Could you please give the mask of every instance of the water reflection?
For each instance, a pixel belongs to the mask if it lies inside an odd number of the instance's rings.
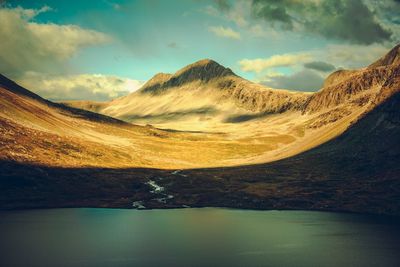
[[[158,210],[65,209],[1,212],[0,217],[0,266],[400,266],[397,254],[400,249],[400,221],[370,216],[319,212],[291,211],[252,211],[208,208],[204,209]]]

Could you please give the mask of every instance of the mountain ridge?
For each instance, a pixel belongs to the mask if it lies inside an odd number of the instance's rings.
[[[145,84],[139,89],[139,92],[146,93],[150,93],[155,94],[160,93],[168,88],[180,86],[184,84],[196,81],[200,81],[206,83],[213,79],[218,78],[229,76],[237,76],[230,69],[224,67],[215,61],[210,59],[203,59],[188,65],[179,70],[173,74],[159,73],[155,75]],[[164,90],[159,90],[162,88]]]
[[[364,69],[356,70],[338,70],[327,77],[321,89],[316,92],[300,92],[269,88],[246,80],[238,76],[229,69],[210,59],[203,59],[182,68],[173,74],[159,73],[155,75],[137,91],[123,97],[101,104],[93,105],[94,111],[129,121],[132,118],[149,117],[152,113],[161,114],[167,112],[180,112],[174,106],[185,98],[185,93],[183,89],[193,91],[186,94],[194,94],[198,88],[204,89],[206,95],[218,95],[213,98],[214,103],[210,103],[200,108],[211,107],[216,103],[231,102],[232,106],[243,110],[238,112],[246,116],[252,113],[276,114],[288,111],[300,111],[304,113],[314,113],[344,105],[354,106],[370,104],[378,91],[377,87],[382,86],[399,63],[400,45],[397,45],[385,55]],[[147,100],[142,98],[147,94],[158,96],[170,93],[170,103],[166,102],[159,108],[154,105],[152,111],[136,102]],[[90,109],[90,103],[82,104],[70,102],[66,103],[81,108]],[[176,97],[172,96],[171,90],[175,91]],[[207,97],[197,94],[201,97]],[[210,89],[214,88],[215,92]]]
[[[310,150],[292,157],[268,163],[242,166],[169,170],[148,168],[115,168],[93,167],[69,168],[46,165],[25,164],[17,161],[0,160],[0,166],[4,173],[0,180],[0,188],[5,189],[0,196],[0,209],[72,207],[96,207],[133,208],[131,204],[139,202],[147,208],[212,207],[225,207],[247,209],[270,209],[279,210],[290,209],[351,212],[400,216],[399,194],[400,154],[400,115],[398,107],[400,103],[400,92],[392,89],[400,86],[400,71],[396,70],[393,76],[395,80],[388,81],[383,88],[382,101],[376,108],[351,126],[344,134]],[[158,201],[158,197],[147,184],[155,179],[173,198],[163,201]]]
[[[144,93],[139,91],[107,103],[97,103],[83,102],[79,103],[106,115],[100,118],[112,121],[109,116],[137,124],[142,124],[142,128],[116,120],[114,122],[126,128],[133,127],[142,134],[161,136],[165,138],[163,144],[167,147],[166,152],[173,148],[170,144],[178,145],[173,141],[177,132],[189,143],[193,140],[199,138],[201,146],[210,141],[215,145],[203,148],[204,159],[196,162],[195,154],[183,160],[179,154],[175,154],[177,162],[181,162],[182,166],[208,166],[235,165],[267,162],[289,157],[308,150],[339,136],[355,123],[381,103],[398,91],[398,79],[399,65],[395,59],[391,65],[383,67],[371,67],[358,70],[335,72],[328,77],[323,88],[317,93],[291,92],[269,88],[251,82],[231,73],[228,69],[211,60],[201,60],[178,71],[174,74],[158,74],[154,82],[169,80],[173,77],[181,77],[174,80],[178,86],[164,87],[161,94]],[[11,95],[2,102],[5,117],[15,122],[34,126],[36,130],[44,130],[58,134],[65,134],[75,137],[81,135],[83,130],[75,127],[79,122],[72,126],[68,120],[85,119],[98,115],[77,109],[70,110],[66,107],[49,101],[43,106],[35,102],[21,101],[16,109]],[[106,145],[122,145],[125,154],[134,155],[128,144],[132,142],[128,136],[118,137],[115,141],[107,131],[115,133],[120,129],[106,126],[107,130],[103,129],[102,121],[96,117],[93,122],[98,123],[93,127],[101,132],[86,130],[91,133],[82,135],[92,141],[99,137],[107,139]],[[212,147],[220,147],[222,155],[218,159]],[[165,164],[165,160],[152,155],[154,162]],[[215,75],[209,75],[215,68],[219,71]],[[204,72],[197,75],[198,67]],[[193,137],[191,133],[198,134],[202,137]],[[47,106],[57,109],[50,111]],[[151,128],[148,123],[157,128]]]
[[[91,106],[107,113],[126,111],[147,123],[160,120],[164,130],[149,126],[138,126],[128,123],[108,123],[79,114],[86,111],[73,110],[39,97],[9,80],[0,81],[0,187],[0,209],[59,207],[107,207],[130,208],[137,207],[138,201],[147,208],[205,207],[209,206],[260,209],[295,209],[362,212],[395,215],[400,215],[400,163],[400,111],[400,67],[397,60],[390,60],[391,65],[377,66],[351,71],[340,71],[330,75],[321,91],[312,94],[281,91],[264,87],[230,75],[203,82],[198,80],[171,87],[159,94],[135,93],[127,97]],[[164,187],[162,195],[155,193],[149,182]],[[179,130],[185,122],[189,130]],[[160,80],[170,76],[161,74]]]

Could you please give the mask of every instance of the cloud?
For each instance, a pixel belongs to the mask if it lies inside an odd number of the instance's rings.
[[[335,66],[326,62],[320,61],[314,61],[306,63],[304,65],[305,69],[306,68],[315,70],[324,72],[328,72],[332,71],[336,69]]]
[[[250,16],[251,2],[246,0],[241,0],[235,1],[232,6],[229,1],[221,1],[215,0],[216,6],[217,7],[208,5],[205,9],[205,13],[211,16],[218,17],[225,19],[225,20],[234,22],[238,27],[244,27],[248,26],[248,19]]]
[[[18,81],[19,83],[34,92],[45,98],[53,100],[82,100],[105,101],[125,95],[140,88],[143,83],[144,82],[136,80],[109,75],[91,74],[67,75],[55,75],[32,72],[26,72]]]
[[[385,41],[390,40],[392,33],[389,29],[385,29],[378,21],[375,16],[361,0],[339,1],[329,1],[327,0],[323,2],[322,7],[323,12],[319,13],[319,21],[311,21],[306,24],[307,29],[308,29],[326,37],[331,37],[349,41],[358,44],[366,44],[379,43]]]
[[[20,7],[14,8],[0,7],[0,34],[1,38],[0,47],[0,72],[12,78],[20,77],[25,71],[31,71],[44,72],[58,70],[63,68],[67,60],[76,54],[79,49],[89,46],[103,44],[111,41],[111,37],[103,33],[92,30],[82,28],[75,25],[61,25],[50,23],[36,23],[31,20],[40,13],[47,12],[52,9],[46,6],[38,10],[32,9],[24,9]]]
[[[268,29],[268,31],[263,27],[259,24],[255,24],[248,27],[248,33],[253,37],[273,37],[274,39],[278,39],[279,37],[277,33],[272,29]]]
[[[335,45],[327,45],[324,49],[313,51],[313,57],[322,61],[329,62],[334,65],[339,67],[351,69],[365,67],[375,61],[379,58],[387,53],[391,47],[389,46],[379,44],[363,45],[355,45],[337,44]]]
[[[208,7],[208,13],[214,16],[218,16],[219,12],[223,13],[225,18],[230,21],[234,21],[238,26],[243,27],[248,26],[250,20],[261,20],[276,29],[292,31],[300,33],[307,33],[324,37],[328,39],[339,40],[343,40],[355,44],[365,44],[382,43],[386,41],[391,41],[397,37],[400,30],[396,25],[400,20],[399,16],[392,13],[399,5],[392,0],[379,1],[367,0],[339,0],[335,1],[327,0],[310,0],[306,1],[292,0],[254,0],[250,1],[237,1],[231,6],[228,1],[217,1],[216,7]]]
[[[171,42],[167,44],[167,47],[175,49],[179,48],[179,45],[175,42]]]
[[[217,7],[221,10],[228,10],[232,7],[231,6],[228,0],[214,0],[217,5]]]
[[[238,62],[242,71],[253,72],[260,74],[266,71],[270,71],[278,67],[289,67],[296,70],[303,68],[311,69],[324,72],[328,72],[334,70],[335,68],[356,69],[366,67],[387,53],[391,47],[379,44],[363,45],[337,44],[335,45],[328,45],[321,49],[316,49],[305,52],[297,53],[291,53],[279,55],[275,55],[268,58],[247,59],[243,59]]]
[[[269,37],[275,40],[280,37],[281,37],[276,30],[267,26],[264,22],[260,21],[255,22],[252,18],[252,2],[247,0],[237,0],[232,2],[228,1],[222,1],[227,3],[227,5],[219,3],[219,1],[213,1],[217,4],[213,5],[215,6],[209,5],[202,11],[209,15],[229,22],[233,22],[236,26],[242,30],[241,33],[247,37],[254,38],[267,38]]]
[[[220,26],[212,26],[208,29],[216,35],[220,37],[235,39],[241,39],[240,33],[233,30],[232,28]]]
[[[253,13],[256,18],[261,18],[272,23],[279,22],[287,29],[292,29],[293,27],[292,17],[288,13],[288,8],[302,5],[300,2],[283,0],[284,1],[264,0],[253,0],[252,5]]]
[[[303,91],[317,91],[322,87],[324,79],[320,74],[315,71],[305,69],[289,75],[279,75],[275,74],[271,75],[266,75],[260,83],[273,88],[286,89],[290,90]]]
[[[244,71],[253,71],[259,73],[265,70],[270,68],[291,66],[311,60],[311,56],[307,53],[300,53],[298,54],[291,54],[275,55],[264,59],[260,58],[256,59],[244,59],[239,62],[240,68]]]

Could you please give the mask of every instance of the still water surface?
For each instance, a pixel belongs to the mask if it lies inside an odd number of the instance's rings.
[[[141,210],[98,209],[80,208],[0,212],[0,266],[138,266],[207,266],[298,266],[400,266],[400,221],[386,218],[360,215],[320,212],[296,211],[252,211],[211,208],[171,210]]]

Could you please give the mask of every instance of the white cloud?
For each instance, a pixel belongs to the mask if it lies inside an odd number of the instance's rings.
[[[244,27],[248,25],[249,24],[248,20],[250,17],[251,5],[251,1],[243,0],[239,0],[234,2],[234,5],[233,5],[228,8],[224,8],[222,11],[221,9],[211,5],[206,6],[203,10],[203,12],[209,15],[214,17],[218,17],[224,19],[224,20],[233,22],[239,27]]]
[[[306,69],[287,75],[277,73],[273,73],[265,75],[259,82],[265,85],[273,88],[284,89],[299,91],[315,91],[319,90],[322,86],[324,78],[321,74],[315,71]]]
[[[353,45],[345,44],[341,45],[338,44],[334,45],[328,45],[321,49],[317,49],[299,53],[291,53],[279,55],[275,55],[268,58],[243,59],[238,62],[242,71],[255,72],[259,74],[277,67],[290,67],[299,70],[304,63],[309,63],[313,61],[325,62],[333,65],[339,68],[352,69],[356,69],[366,67],[388,52],[391,47],[388,45],[379,44],[365,45]]]
[[[80,48],[109,42],[113,39],[104,33],[82,28],[75,25],[61,25],[50,23],[36,23],[31,20],[40,13],[51,11],[51,8],[45,6],[40,9],[24,9],[20,7],[14,8],[0,8],[0,34],[1,38],[0,47],[0,72],[13,78],[20,77],[25,71],[38,71],[36,72],[60,70],[65,66],[65,61],[75,55]]]
[[[315,58],[319,58],[336,66],[346,68],[360,68],[368,66],[379,58],[387,53],[391,48],[390,44],[386,45],[382,44],[362,45],[345,45],[347,44],[340,45],[328,45],[324,50],[318,50],[313,52]]]
[[[268,58],[248,59],[244,59],[238,62],[240,66],[243,71],[251,71],[259,73],[267,69],[276,67],[291,66],[298,64],[302,64],[303,63],[311,60],[313,58],[307,53],[301,53],[297,54],[291,54],[275,55]]]
[[[236,1],[232,7],[226,14],[226,18],[231,21],[233,21],[236,25],[240,27],[244,27],[248,25],[249,23],[248,21],[249,19],[251,7],[251,1]]]
[[[21,85],[45,98],[53,100],[82,100],[105,101],[125,95],[140,88],[143,83],[144,82],[136,80],[109,75],[91,74],[68,75],[64,76],[58,75],[52,75],[34,72],[27,72],[18,81]]]
[[[210,16],[218,17],[220,14],[220,12],[214,7],[210,5],[206,6],[204,9],[200,10]]]
[[[249,26],[248,29],[249,34],[253,37],[272,37],[276,39],[279,37],[279,36],[275,30],[271,29],[267,29],[259,24],[254,24],[256,25]]]
[[[218,26],[211,26],[213,27],[209,27],[209,30],[215,34],[220,37],[230,38],[233,39],[237,39],[237,40],[241,38],[240,33],[235,31],[232,29],[228,27]]]
[[[310,64],[315,62],[347,69],[356,69],[366,67],[388,52],[390,48],[389,44],[385,45],[381,44],[363,45],[352,45],[346,44],[340,45],[336,45],[329,45],[321,49],[312,50],[302,53],[298,53],[278,55],[263,59],[262,58],[250,60],[246,59],[239,61],[240,66],[243,71],[251,71],[256,73],[256,82],[262,83],[273,88],[278,88],[303,91],[315,91],[321,88],[323,81],[331,71],[321,72],[305,68],[304,65]],[[291,68],[291,74],[286,74],[281,73],[275,68],[285,66]]]

